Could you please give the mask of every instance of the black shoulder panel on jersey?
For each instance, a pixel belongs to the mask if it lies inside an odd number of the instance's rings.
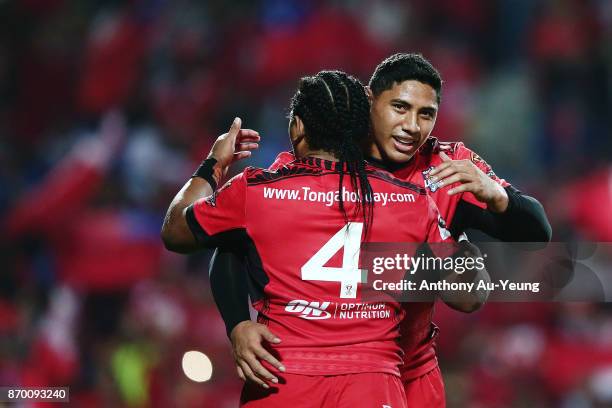
[[[212,248],[222,245],[241,245],[246,239],[250,239],[247,234],[244,228],[233,229],[216,234],[212,236],[205,231],[198,222],[194,214],[193,205],[190,205],[186,211],[186,220],[189,227],[197,242],[203,247]]]
[[[187,207],[185,215],[186,215],[186,221],[194,237],[199,244],[206,240],[208,236],[196,220],[193,208],[193,204]]]
[[[250,185],[264,184],[288,178],[308,175],[309,176],[319,176],[323,173],[323,169],[312,168],[308,167],[294,166],[289,167],[284,166],[274,171],[258,169],[247,175],[247,184]]]
[[[262,169],[257,169],[247,174],[247,184],[252,185],[265,184],[293,177],[308,176],[319,176],[331,174],[339,174],[338,170],[334,168],[334,162],[331,162],[314,158],[306,158],[300,163],[295,164],[289,167],[285,166],[273,171]],[[379,170],[375,168],[371,168],[366,170],[368,177],[374,177],[385,181],[397,186],[409,189],[419,194],[423,195],[427,193],[425,189],[413,183],[396,178],[390,173],[385,170]],[[325,166],[325,169],[320,168],[321,165]]]

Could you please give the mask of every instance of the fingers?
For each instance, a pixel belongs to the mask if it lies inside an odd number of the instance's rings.
[[[240,151],[253,150],[258,149],[259,145],[258,143],[248,142],[250,143],[237,143],[235,147],[236,149],[236,151]]]
[[[232,123],[228,132],[228,138],[235,140],[240,131],[241,127],[241,119],[237,116]]]
[[[239,142],[244,141],[253,141],[257,142],[261,140],[261,138],[258,132],[254,130],[250,129],[241,129],[237,137],[237,141]]]
[[[238,324],[232,331],[231,336],[234,358],[240,370],[237,374],[241,374],[248,380],[265,388],[269,388],[269,383],[278,383],[278,378],[264,366],[260,360],[264,360],[280,371],[285,371],[285,367],[269,352],[261,345],[264,340],[275,343],[280,342],[280,339],[269,331],[267,327],[250,321],[246,321]],[[250,152],[239,152],[245,154],[250,154]]]
[[[232,163],[250,157],[252,153],[250,152],[252,151],[241,151],[233,154],[233,156]]]
[[[436,175],[439,180],[441,178],[439,174],[444,170],[449,168],[466,169],[467,171],[468,166],[471,162],[464,160],[452,160],[442,152],[440,153],[440,157],[443,153],[449,160],[442,163],[437,166],[428,174],[430,177]]]
[[[236,139],[235,144],[235,151],[242,151],[253,150],[258,149],[259,145],[261,138],[257,132],[253,130],[249,129],[241,129]]]
[[[277,344],[281,342],[281,339],[279,338],[271,332],[265,325],[261,331],[261,334],[264,338],[266,341]]]
[[[248,355],[245,359],[250,368],[256,376],[260,379],[264,379],[274,383],[278,383],[277,377],[275,376],[263,366],[255,356],[256,355]]]
[[[468,174],[462,173],[456,173],[452,175],[441,180],[437,183],[439,187],[441,187],[451,185],[454,183],[461,182],[463,183],[468,182],[472,182],[473,178]]]
[[[430,177],[436,175],[442,171],[446,169],[452,165],[453,161],[447,161],[449,162],[444,162],[440,164],[433,169],[432,169],[428,175]]]
[[[443,161],[444,162],[452,161],[452,159],[445,153],[441,151],[439,154],[440,157]]]
[[[455,161],[445,162],[439,165],[431,171],[428,175],[431,181],[435,182],[443,179],[455,173],[460,172],[466,174],[475,174],[474,169],[469,162],[456,160]]]
[[[237,373],[239,377],[242,381],[246,381],[246,378],[242,369],[238,364],[240,363],[235,363],[237,364],[236,369],[237,369]]]
[[[246,361],[242,360],[238,362],[247,380],[252,381],[252,382],[261,386],[264,388],[268,389],[269,385],[264,382],[263,380],[256,376],[249,366],[249,365]]]
[[[432,182],[436,182],[440,180],[442,180],[460,171],[460,169],[455,166],[449,165],[450,166],[445,166],[444,168],[437,172],[436,176],[432,176],[433,171],[428,175],[431,177],[429,177]]]
[[[240,131],[241,127],[241,118],[237,117],[235,117],[230,127],[230,132],[235,132],[236,134]]]
[[[258,347],[253,350],[253,351],[258,359],[264,360],[279,370],[279,371],[284,372],[285,368],[275,357],[262,347]]]
[[[473,183],[460,184],[462,185],[449,189],[447,192],[448,195],[453,195],[464,192],[475,192],[477,187],[477,183],[471,182]]]

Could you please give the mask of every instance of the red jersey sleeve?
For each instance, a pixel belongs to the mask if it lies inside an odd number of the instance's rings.
[[[497,176],[490,165],[476,153],[461,143],[456,146],[456,151],[453,159],[458,160],[469,160],[488,176],[503,187],[506,187],[510,185],[507,181]],[[465,192],[461,194],[460,199],[483,208],[486,208],[486,204],[477,200],[473,194],[469,192]]]
[[[278,169],[295,160],[295,156],[290,152],[282,152],[277,155],[277,156],[274,162],[270,165],[269,170],[273,171]]]
[[[231,179],[220,189],[209,197],[201,198],[187,208],[186,216],[188,225],[199,243],[205,246],[212,247],[234,242],[240,239],[246,229],[246,196],[247,188],[245,170]]]

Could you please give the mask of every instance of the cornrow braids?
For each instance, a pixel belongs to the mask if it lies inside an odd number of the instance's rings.
[[[350,108],[350,97],[348,89],[344,81],[347,76],[334,71],[330,72],[325,72],[321,75],[323,82],[332,90],[332,94],[336,99],[332,98],[334,107],[337,117],[329,125],[329,129],[333,131],[336,135],[336,139],[339,145],[334,151],[343,169],[346,167],[346,170],[350,176],[351,187],[354,191],[358,191],[358,184],[356,174],[356,161],[359,160],[359,155],[355,150],[354,138]],[[339,206],[345,217],[345,222],[348,222],[348,216],[344,207],[344,202],[340,193]],[[343,186],[344,172],[341,172],[339,180],[339,191]],[[359,201],[355,207],[355,212],[360,211],[362,206]]]
[[[308,146],[314,150],[323,150],[333,154],[339,161],[340,174],[338,191],[342,191],[345,172],[350,176],[352,190],[360,192],[360,199],[355,207],[355,215],[361,211],[367,237],[373,214],[373,191],[367,177],[364,158],[361,148],[369,132],[369,103],[363,85],[359,80],[340,71],[321,71],[317,75],[304,77],[300,81],[298,90],[291,101],[291,114],[299,116],[303,120]],[[339,206],[347,223],[349,218],[342,198],[344,194],[339,194]]]
[[[370,107],[369,102],[361,97],[365,91],[362,84],[357,81],[353,81],[349,78],[345,76],[344,80],[349,101],[353,101],[353,105],[348,105],[351,112],[350,118],[351,122],[350,129],[360,129],[369,128],[369,113]],[[354,143],[346,147],[357,160],[353,161],[358,165],[355,171],[357,175],[359,187],[361,194],[361,202],[364,203],[363,210],[364,223],[366,226],[370,225],[373,215],[373,191],[367,177],[362,151],[359,145]]]

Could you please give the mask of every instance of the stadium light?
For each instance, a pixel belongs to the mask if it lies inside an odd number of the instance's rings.
[[[212,363],[208,356],[201,352],[192,350],[184,353],[182,360],[182,367],[185,374],[190,380],[197,382],[204,382],[209,380],[212,376],[213,368]]]

